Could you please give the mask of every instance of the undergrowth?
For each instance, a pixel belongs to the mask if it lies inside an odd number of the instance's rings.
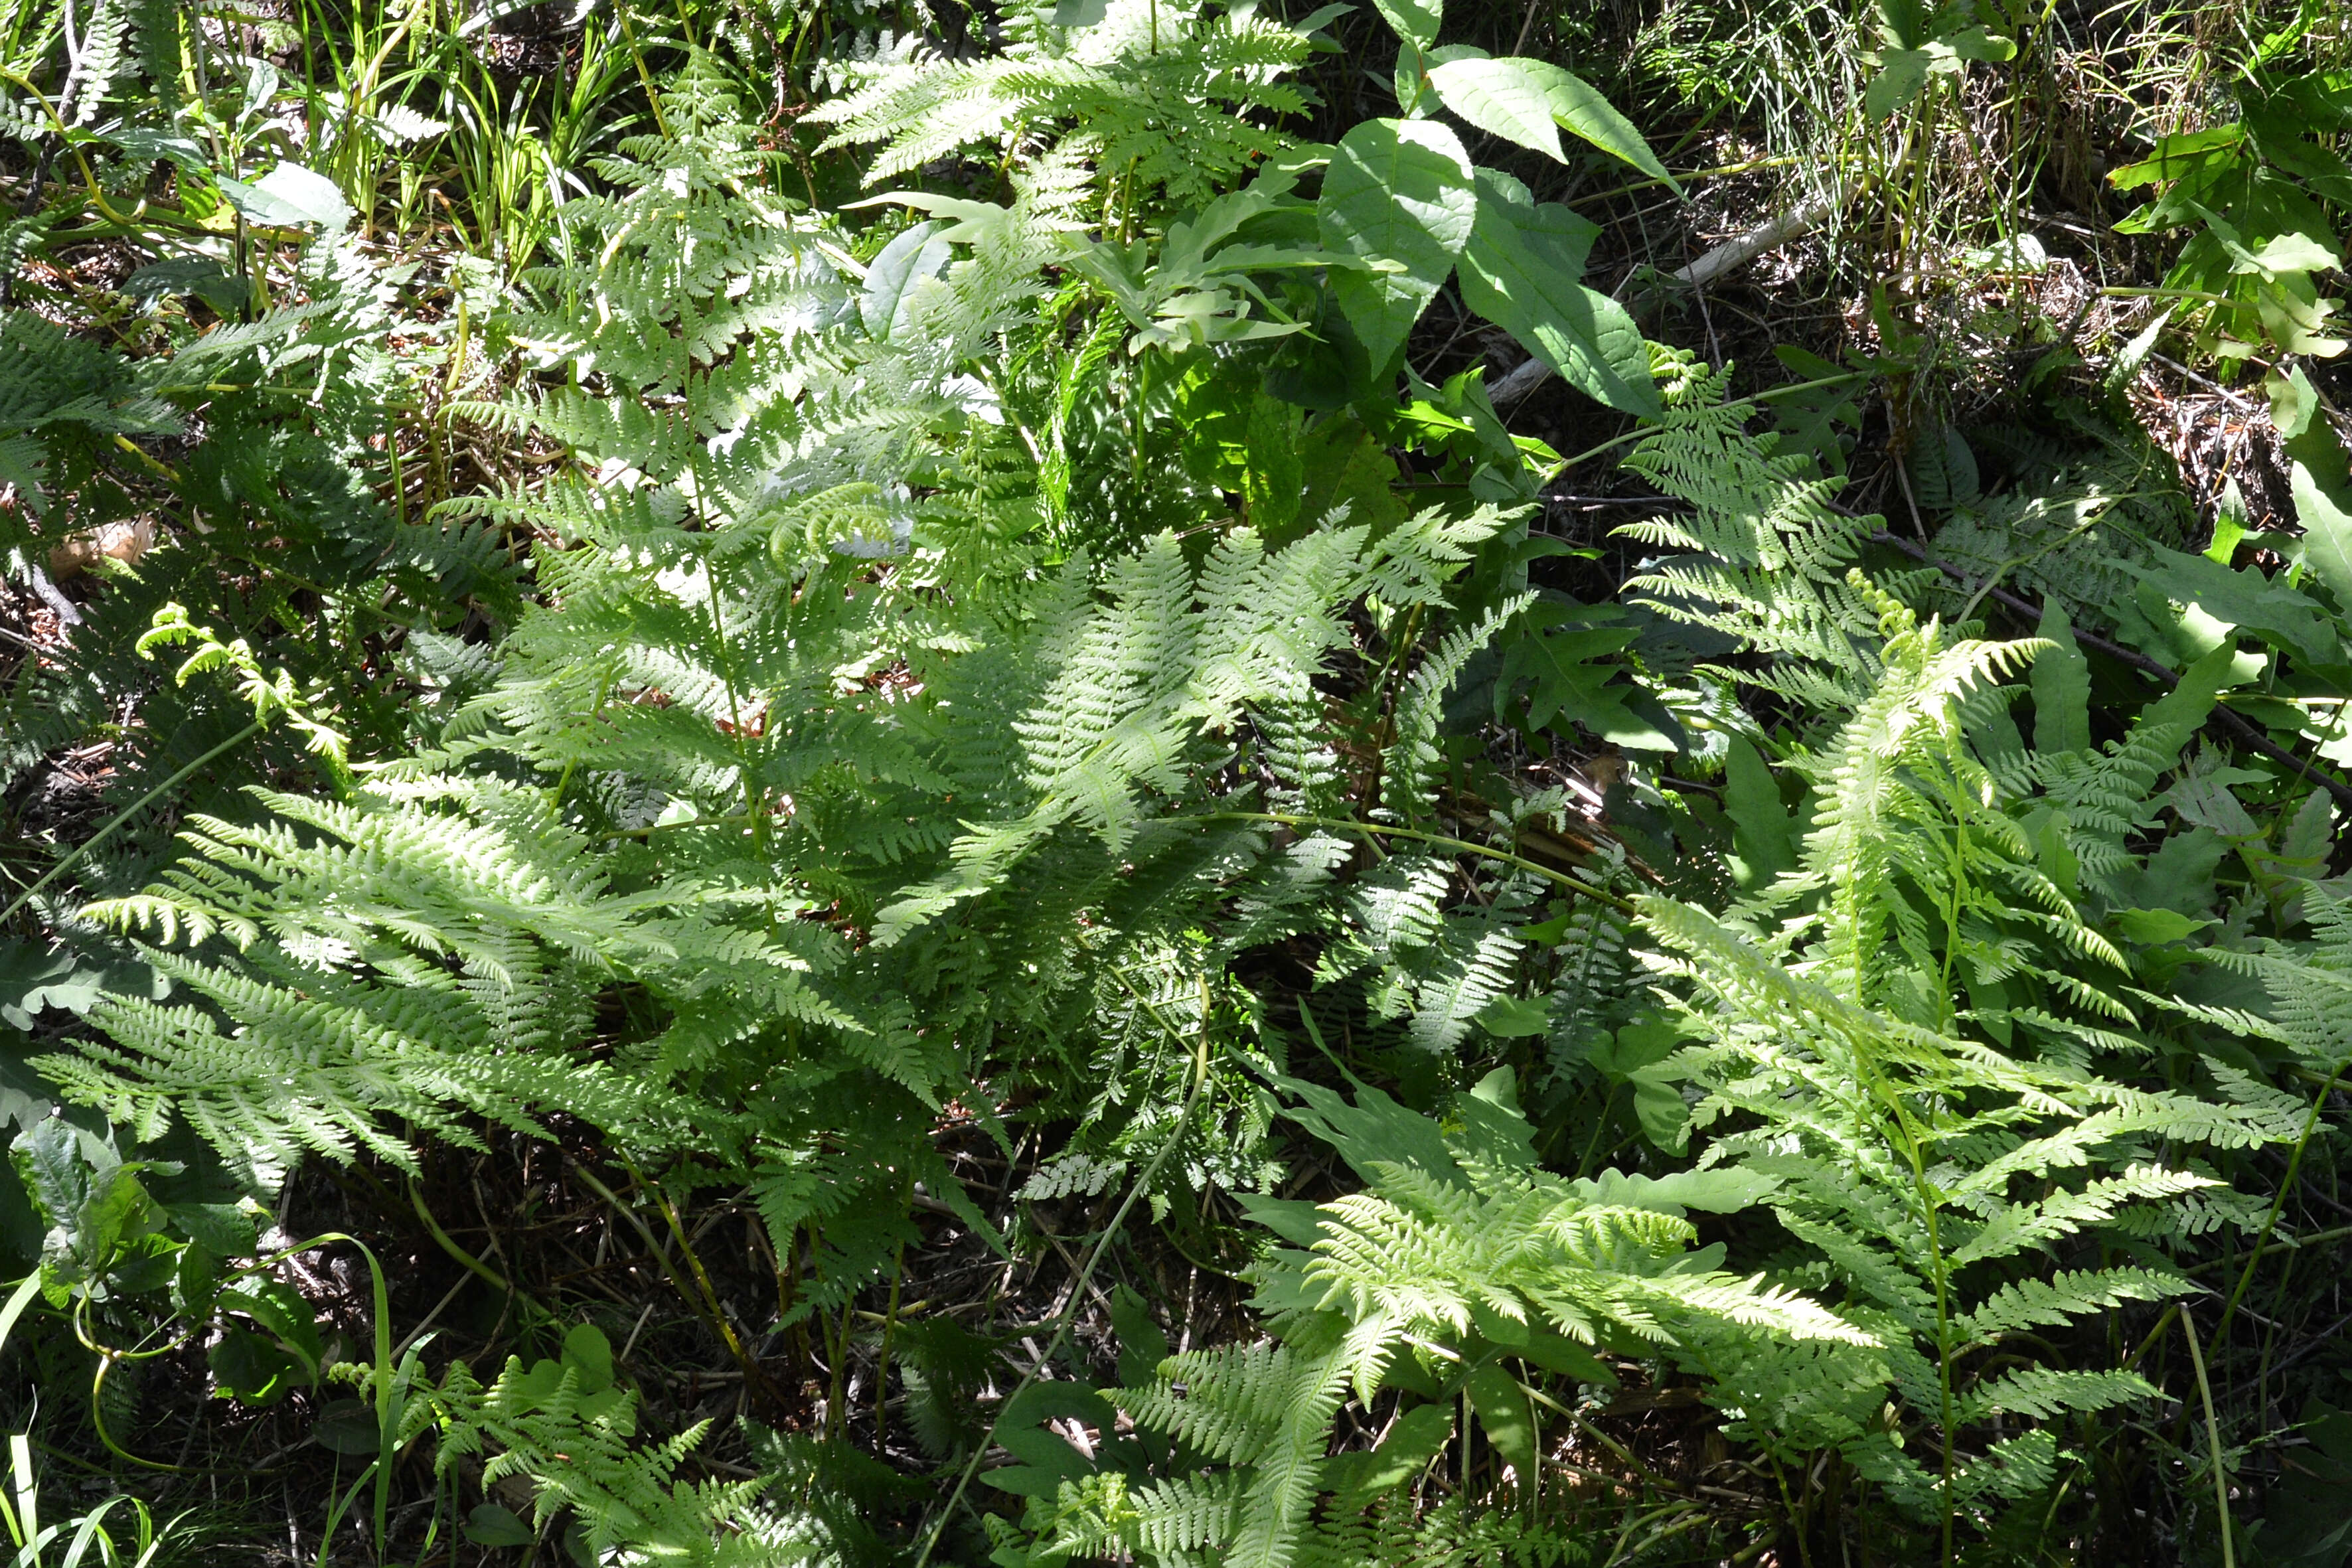
[[[0,21],[0,1031],[6,1526],[21,1563],[1318,1564],[2345,1563],[2352,1364],[2339,1291],[2352,963],[2340,818],[2352,808],[2352,385],[2338,368],[2352,78],[2343,16],[2322,5],[1485,7],[1024,3],[977,12],[727,0],[551,7],[24,0]]]

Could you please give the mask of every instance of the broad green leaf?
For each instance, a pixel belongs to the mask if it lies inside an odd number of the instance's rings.
[[[1874,0],[1875,32],[1885,42],[1899,47],[1922,48],[1929,41],[1931,20],[1927,0]]]
[[[562,1347],[562,1362],[578,1373],[577,1385],[585,1393],[600,1392],[612,1386],[614,1373],[614,1352],[604,1333],[593,1324],[581,1324],[567,1330]]]
[[[1564,162],[1547,84],[1532,61],[1516,58],[1486,59],[1463,58],[1432,66],[1427,75],[1446,107],[1483,132]]]
[[[2053,598],[2046,605],[2037,635],[2057,645],[2039,655],[2032,663],[2030,679],[2035,708],[2034,746],[2037,752],[2048,756],[2087,750],[2091,743],[2088,713],[2089,687],[2087,660],[2075,641],[2067,615]]]
[[[2177,688],[2142,711],[2140,724],[2174,724],[2191,731],[2204,722],[2223,690],[2254,678],[2261,667],[2258,660],[2252,670],[2242,667],[2234,642],[2227,639],[2184,671]]]
[[[1656,1178],[1608,1169],[1591,1178],[1580,1178],[1570,1184],[1570,1189],[1589,1203],[1639,1207],[1681,1218],[1690,1209],[1727,1215],[1754,1205],[1780,1189],[1782,1179],[1738,1167],[1716,1167],[1710,1169],[1680,1171]]]
[[[1563,1335],[1539,1328],[1531,1328],[1526,1342],[1512,1347],[1512,1353],[1523,1361],[1586,1383],[1615,1385],[1619,1380],[1614,1371],[1600,1360],[1591,1351]]]
[[[1645,1136],[1658,1147],[1679,1154],[1687,1142],[1691,1111],[1676,1083],[1654,1072],[1636,1073],[1631,1079],[1637,1120]]]
[[[315,1314],[307,1300],[285,1282],[264,1277],[248,1277],[243,1286],[220,1292],[218,1300],[221,1310],[241,1312],[269,1331],[315,1377],[324,1353]]]
[[[2018,47],[2011,38],[1990,32],[1983,26],[1975,26],[1937,40],[1937,47],[1960,59],[1989,63],[2000,63],[2014,58]]]
[[[1540,61],[1522,61],[1543,82],[1557,123],[1587,142],[1662,182],[1679,195],[1682,189],[1652,152],[1645,139],[1594,87],[1570,73]]]
[[[310,1433],[311,1442],[334,1452],[357,1457],[373,1457],[379,1453],[383,1440],[382,1426],[374,1413],[360,1399],[344,1399],[332,1402],[320,1411]]]
[[[1430,58],[1419,46],[1408,41],[1400,44],[1394,66],[1392,85],[1401,117],[1408,119],[1424,118],[1439,105],[1426,71],[1431,62]]]
[[[476,1506],[469,1513],[462,1530],[467,1540],[476,1544],[489,1547],[528,1546],[536,1540],[536,1532],[513,1511],[498,1503],[487,1501]]]
[[[2326,359],[2343,352],[2348,341],[2340,335],[2341,323],[2335,321],[2339,301],[2320,297],[2317,284],[2308,272],[2293,270],[2272,273],[2262,278],[2256,287],[2254,304],[2264,333],[2284,353]]]
[[[257,1210],[225,1204],[167,1205],[164,1212],[183,1236],[205,1246],[221,1258],[243,1258],[254,1253]]]
[[[1490,1363],[1473,1370],[1464,1384],[1484,1431],[1496,1450],[1522,1478],[1533,1478],[1537,1460],[1537,1436],[1528,1397],[1516,1380],[1498,1365]]]
[[[137,1176],[135,1164],[118,1166],[94,1173],[89,1192],[77,1217],[76,1250],[94,1264],[116,1252],[131,1239],[152,1230],[155,1221],[153,1204]]]
[[[2291,440],[2305,434],[2319,405],[2317,394],[2302,365],[2294,365],[2284,375],[2274,370],[2265,378],[2264,388],[2270,404],[2273,423],[2281,437]]]
[[[267,1337],[230,1324],[207,1353],[207,1363],[213,1374],[217,1395],[249,1405],[273,1404],[288,1391],[299,1370],[295,1360]]]
[[[2316,601],[2255,568],[2239,572],[2201,556],[2193,556],[2153,546],[2149,574],[2146,580],[2174,600],[2194,605],[2224,625],[2260,635],[2312,665],[2336,663],[2343,654],[2331,619]]]
[[[1734,737],[1728,743],[1724,806],[1733,824],[1736,852],[1745,869],[1738,881],[1743,889],[1766,885],[1780,874],[1794,868],[1801,826],[1782,804],[1778,783],[1761,757],[1748,742]]]
[[[2236,147],[2247,138],[2244,123],[2235,122],[2160,139],[2150,159],[2112,171],[2107,182],[2118,190],[2135,189],[2169,182],[2197,170],[2214,158],[2234,159]]]
[[[2305,462],[2297,461],[2291,466],[2291,489],[2304,533],[2305,558],[2340,606],[2352,607],[2352,500],[2340,493],[2332,493]]]
[[[1338,272],[1331,280],[1332,293],[1360,340],[1376,372],[1396,354],[1423,308],[1441,288],[1469,237],[1478,207],[1470,163],[1455,133],[1436,122],[1377,120],[1359,124],[1344,137],[1326,174],[1317,212],[1325,247],[1370,264],[1366,269]]]
[[[90,1163],[80,1130],[61,1117],[46,1117],[16,1137],[11,1150],[16,1168],[34,1203],[53,1226],[71,1227],[92,1190]]]
[[[1659,418],[1664,411],[1649,367],[1648,349],[1637,325],[1620,304],[1577,281],[1596,226],[1559,205],[1521,205],[1496,175],[1480,170],[1476,218],[1458,270],[1465,301],[1475,311],[1511,333],[1536,357],[1580,391],[1609,406],[1646,418]]]
[[[860,316],[869,334],[885,340],[891,336],[907,293],[918,280],[937,274],[949,261],[951,247],[936,233],[941,226],[933,219],[916,224],[892,239],[869,265],[860,301]]]
[[[2115,910],[2111,918],[2118,930],[2132,941],[2150,945],[2158,945],[2181,940],[2212,922],[2209,920],[2194,919],[2171,910],[2149,910],[2132,908]]]
[[[1425,50],[1433,46],[1443,17],[1443,0],[1373,0],[1374,7],[1398,36]]]
[[[2111,397],[2121,397],[2135,380],[2177,307],[2168,306],[2162,310],[2116,354],[2103,380],[2104,388]]]
[[[341,233],[354,215],[335,183],[299,164],[282,162],[251,184],[223,177],[216,181],[221,193],[239,213],[257,222],[277,226],[315,226],[331,234]]]
[[[1127,1386],[1142,1386],[1150,1380],[1159,1363],[1171,1353],[1166,1335],[1150,1315],[1148,1301],[1128,1285],[1120,1284],[1113,1289],[1109,1310],[1118,1346],[1118,1376]]]
[[[194,294],[219,314],[233,316],[250,296],[248,285],[227,271],[221,263],[212,258],[173,258],[139,268],[123,280],[120,290],[152,310],[164,299]]]
[[[1299,444],[1299,412],[1254,386],[1244,426],[1245,459],[1241,488],[1252,524],[1263,534],[1280,534],[1295,521],[1305,492],[1305,466]]]
[[[1344,1498],[1374,1496],[1391,1489],[1416,1478],[1454,1436],[1454,1423],[1451,1403],[1421,1404],[1402,1413],[1390,1426],[1376,1449],[1343,1454],[1327,1460],[1322,1478],[1326,1486]]]
[[[1596,1045],[1589,1054],[1589,1061],[1614,1081],[1622,1081],[1664,1060],[1679,1047],[1685,1037],[1672,1022],[1653,1018],[1620,1026],[1612,1037]]]
[[[2247,262],[2240,265],[2242,271],[2248,264],[2269,272],[2330,270],[2337,266],[2342,258],[2341,247],[2303,232],[2275,235],[2248,253]]]
[[[1638,635],[1633,626],[1579,626],[1577,620],[1591,612],[1548,605],[1529,612],[1506,647],[1494,689],[1497,717],[1507,717],[1523,682],[1528,685],[1518,721],[1529,733],[1569,721],[1622,745],[1671,750],[1671,742],[1625,706],[1633,689],[1609,685],[1626,667],[1612,658]]]
[[[1548,1026],[1549,1008],[1545,999],[1501,995],[1491,1001],[1475,1016],[1475,1021],[1489,1033],[1504,1038],[1528,1037],[1543,1034]]]
[[[1871,120],[1884,121],[1916,100],[1923,89],[1930,73],[1931,58],[1925,49],[1891,49],[1883,58],[1881,67],[1865,88],[1864,107]]]

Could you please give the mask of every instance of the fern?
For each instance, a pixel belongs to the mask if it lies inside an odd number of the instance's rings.
[[[1821,751],[1801,759],[1820,802],[1800,865],[1727,924],[1690,907],[1645,898],[1641,924],[1658,949],[1643,955],[1695,1039],[1676,1065],[1706,1088],[1694,1123],[1736,1119],[1705,1157],[1780,1181],[1772,1205],[1784,1230],[1826,1267],[1799,1276],[1843,1280],[1855,1320],[1885,1328],[1876,1358],[1833,1351],[1828,1381],[1843,1392],[1824,1408],[1818,1371],[1785,1357],[1705,1359],[1744,1432],[1771,1450],[1837,1446],[1857,1470],[1929,1519],[1993,1521],[2002,1504],[2033,1494],[2055,1462],[2054,1433],[1993,1437],[1984,1430],[1992,1415],[2039,1422],[2147,1397],[2153,1390],[2134,1373],[2032,1369],[1995,1376],[1985,1354],[2011,1336],[2183,1292],[2187,1282],[2150,1255],[2133,1267],[2052,1268],[2102,1234],[2116,1246],[2217,1183],[2158,1149],[2244,1147],[2293,1136],[2293,1116],[2256,1097],[2216,1099],[2134,1089],[2091,1072],[2080,1048],[2031,1059],[1972,1037],[1952,999],[1958,974],[2033,973],[2047,986],[2049,1016],[2136,1021],[2115,991],[2082,976],[2126,973],[2126,963],[2037,863],[2034,843],[2015,821],[2032,803],[2009,800],[1967,747],[1960,722],[1969,694],[2032,654],[2036,646],[1955,643],[1856,581],[1854,593],[1875,599],[1887,632],[1877,689]],[[2146,750],[2173,743],[2160,722],[2109,759],[2144,787]],[[1867,1420],[1877,1385],[1925,1438],[1909,1444]],[[2100,775],[2095,758],[2050,769],[2062,783]],[[1768,929],[1759,916],[1811,899],[1812,911]]]
[[[573,1551],[594,1561],[623,1563],[684,1563],[701,1568],[761,1568],[820,1559],[830,1542],[820,1521],[779,1515],[761,1504],[764,1480],[688,1482],[676,1474],[708,1434],[707,1421],[660,1442],[646,1442],[637,1432],[637,1396],[614,1384],[611,1347],[598,1330],[575,1327],[565,1337],[562,1357],[529,1365],[511,1356],[496,1380],[484,1386],[462,1362],[411,1401],[408,1422],[436,1436],[435,1468],[446,1478],[466,1460],[478,1461],[486,1491],[519,1482],[529,1489],[534,1534],[568,1518]]]
[[[1363,1191],[1320,1206],[1259,1199],[1253,1212],[1287,1243],[1253,1271],[1273,1340],[1180,1354],[1163,1362],[1154,1381],[1111,1395],[1139,1429],[1174,1440],[1167,1473],[1101,1467],[1030,1505],[1029,1527],[1036,1553],[1129,1554],[1160,1564],[1423,1561],[1419,1556],[1349,1555],[1365,1549],[1364,1506],[1326,1449],[1343,1399],[1368,1408],[1385,1384],[1429,1398],[1393,1426],[1451,1435],[1450,1399],[1563,1368],[1591,1382],[1610,1375],[1586,1346],[1696,1345],[1730,1335],[1778,1344],[1872,1348],[1872,1335],[1792,1292],[1715,1270],[1693,1252],[1685,1206],[1734,1210],[1772,1189],[1773,1182],[1714,1173],[1651,1180],[1611,1172],[1595,1180],[1565,1182],[1535,1165],[1530,1129],[1509,1102],[1505,1072],[1451,1101],[1443,1123],[1411,1115],[1376,1089],[1360,1090],[1353,1106],[1328,1089],[1289,1081],[1304,1102],[1293,1114],[1339,1149],[1367,1184]],[[1454,1500],[1423,1523],[1434,1542],[1453,1535],[1523,1544],[1528,1561],[1574,1561],[1555,1535],[1517,1531]],[[1390,1496],[1373,1517],[1392,1525],[1418,1514]]]
[[[1626,583],[1625,594],[1674,619],[1708,627],[1773,660],[1763,671],[1716,670],[1727,681],[1751,680],[1815,712],[1834,712],[1861,703],[1877,684],[1877,607],[1848,577],[1878,519],[1843,515],[1830,505],[1841,481],[1814,475],[1808,458],[1777,451],[1777,436],[1748,436],[1748,408],[1721,402],[1728,370],[1693,374],[1674,392],[1660,427],[1629,453],[1625,464],[1692,508],[1690,514],[1628,524],[1622,532],[1668,555]]]
[[[1030,4],[1007,13],[1003,51],[967,62],[942,58],[912,36],[859,73],[866,79],[811,117],[838,128],[824,148],[881,142],[866,177],[878,184],[981,142],[1010,150],[1036,138],[1050,138],[1054,155],[1089,161],[1133,203],[1140,191],[1160,192],[1179,206],[1216,195],[1254,163],[1279,150],[1284,142],[1249,118],[1253,112],[1297,113],[1306,107],[1297,90],[1279,84],[1307,56],[1308,38],[1276,21],[1252,16],[1190,16],[1139,0],[1110,0],[1098,23],[1068,30],[1054,23],[1052,7]]]

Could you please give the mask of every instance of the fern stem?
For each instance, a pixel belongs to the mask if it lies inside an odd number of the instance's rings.
[[[412,1181],[409,1184],[409,1195],[414,1210],[437,1245],[463,1267],[506,1295],[512,1296],[517,1293],[512,1284],[448,1236],[426,1206],[421,1189]]]
[[[1398,837],[1490,858],[1535,874],[1577,895],[1598,901],[1629,916],[1637,913],[1632,901],[1530,859],[1470,841],[1405,827],[1367,823],[1349,819],[1275,813],[1220,812],[1190,816],[1192,821],[1246,821],[1344,833],[1358,833],[1375,837]]]
[[[894,1331],[900,1314],[904,1266],[905,1243],[902,1237],[894,1257],[887,1304],[881,1326],[875,1381],[876,1453],[886,1454],[887,1370]],[[911,1175],[907,1197],[911,1198]]]
[[[2255,1243],[2215,1329],[2213,1338],[2220,1342],[2252,1281],[2269,1238],[2276,1226],[2288,1194],[2294,1190],[2302,1160],[2330,1096],[2348,1069],[2352,1071],[2352,1055],[2343,1058],[2315,1098]]]
[[[171,775],[105,823],[99,830],[72,849],[0,912],[0,927],[5,927],[7,921],[53,881],[71,868],[114,833],[123,823],[220,756],[254,736],[263,727],[257,719]]]
[[[695,1291],[644,1221],[580,1161],[570,1160],[572,1170],[600,1197],[635,1228],[664,1268],[681,1295],[698,1313],[707,1317],[751,1384],[756,1385],[768,1399],[781,1405],[783,1400],[756,1359],[750,1355],[709,1292],[707,1274],[700,1274],[699,1261],[688,1247],[688,1257],[693,1260],[704,1290]],[[664,1203],[665,1218],[676,1231],[677,1223]]]
[[[1855,372],[1769,388],[1745,398],[1725,402],[1719,406],[1725,409],[1756,405],[1771,400],[1828,386],[1846,384],[1868,379],[1870,372]],[[1558,472],[1563,473],[1581,463],[1643,439],[1658,431],[1654,425],[1638,425],[1633,430],[1567,458],[1559,465]]]
[[[2231,1520],[2227,1493],[2227,1481],[2212,1394],[2200,1344],[2189,1312],[2184,1303],[2179,1313],[2201,1401],[2213,1475],[2223,1568],[2235,1568]]]
[[[1195,1041],[1192,1079],[1169,1137],[1131,1186],[1081,1268],[1050,1342],[999,1408],[1009,1409],[1066,1343],[1089,1283],[1138,1199],[1150,1189],[1159,1170],[1181,1141],[1191,1116],[1207,1082],[1209,1010],[1206,976],[1202,977],[1203,1008],[1201,1029]],[[964,1466],[912,1568],[926,1568],[988,1450],[989,1442],[982,1441]],[[1181,1043],[1183,1037],[1154,1004],[1114,968],[1109,972],[1171,1036]]]

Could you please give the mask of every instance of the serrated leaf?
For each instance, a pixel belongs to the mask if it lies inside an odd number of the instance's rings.
[[[2268,272],[2320,271],[2332,269],[2341,262],[2341,247],[2305,233],[2293,232],[2273,236],[2248,253],[2248,262],[2237,268],[2243,271],[2249,264]]]
[[[1559,204],[1522,205],[1492,172],[1480,170],[1476,218],[1458,269],[1463,297],[1471,309],[1507,331],[1571,385],[1606,405],[1642,417],[1659,418],[1664,412],[1649,367],[1648,347],[1633,318],[1616,301],[1577,281],[1597,227]]]
[[[1509,58],[1454,59],[1433,66],[1427,75],[1446,108],[1483,132],[1565,162],[1547,83],[1531,60]]]
[[[1654,153],[1643,137],[1595,88],[1571,73],[1543,62],[1527,61],[1543,82],[1557,123],[1596,147],[1662,182],[1679,195],[1682,188]]]
[[[1469,159],[1453,131],[1434,122],[1379,120],[1358,124],[1340,142],[1326,175],[1317,214],[1326,247],[1370,264],[1366,269],[1338,272],[1331,280],[1332,294],[1363,344],[1374,369],[1384,366],[1402,345],[1422,310],[1443,285],[1470,237],[1478,206]]]
[[[1672,750],[1672,742],[1626,706],[1635,689],[1609,683],[1626,668],[1619,661],[1597,663],[1622,650],[1639,635],[1634,627],[1621,626],[1594,627],[1579,624],[1594,612],[1549,605],[1529,612],[1505,649],[1494,689],[1496,718],[1506,717],[1523,682],[1528,687],[1518,721],[1529,732],[1569,721],[1618,744],[1653,750]]]
[[[2291,489],[2304,533],[2305,559],[2340,606],[2352,607],[2352,500],[2329,490],[2305,463],[2296,460],[2291,467]]]

